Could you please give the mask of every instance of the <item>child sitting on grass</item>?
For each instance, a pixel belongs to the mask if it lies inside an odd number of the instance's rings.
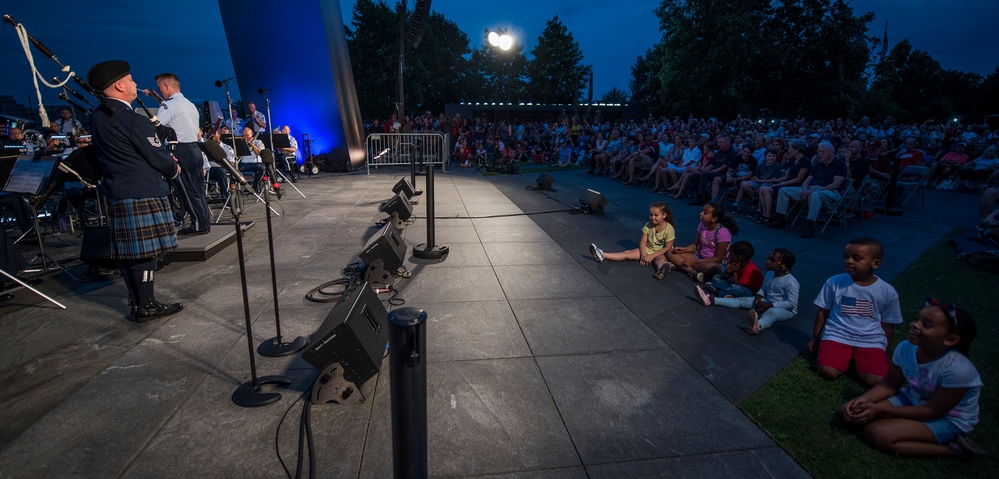
[[[985,453],[968,436],[979,419],[979,398],[983,382],[968,354],[976,333],[976,324],[969,314],[953,305],[930,298],[910,325],[907,340],[896,347],[887,376],[866,393],[844,404],[841,413],[848,423],[863,425],[865,438],[881,450],[907,456],[954,456],[965,459]]]
[[[649,208],[649,221],[642,229],[639,248],[619,252],[605,253],[593,243],[590,244],[590,251],[597,262],[614,261],[637,260],[642,266],[652,264],[657,272],[653,276],[660,281],[671,268],[664,254],[672,248],[675,237],[673,225],[673,216],[667,204],[663,202],[653,202]]]
[[[757,266],[751,260],[756,251],[750,242],[743,241],[737,241],[732,243],[725,258],[722,263],[722,272],[716,275],[707,283],[703,287],[697,286],[698,290],[720,297],[752,297],[755,292],[759,290],[763,283],[764,276]]]
[[[790,274],[795,262],[795,256],[789,249],[777,248],[769,253],[765,266],[767,272],[763,279],[762,285],[755,297],[747,296],[730,298],[713,296],[704,292],[700,286],[696,286],[697,294],[705,306],[713,304],[721,307],[748,309],[747,333],[755,335],[779,321],[784,321],[796,316],[800,286],[795,277]],[[735,250],[737,242],[733,246],[733,253]]]
[[[873,386],[883,379],[888,370],[887,350],[894,333],[895,324],[902,323],[898,294],[891,285],[877,277],[874,272],[882,264],[883,246],[879,241],[869,238],[859,238],[851,241],[844,249],[844,265],[846,273],[834,276],[826,281],[814,302],[818,308],[813,328],[813,336],[807,347],[810,352],[817,352],[817,368],[821,377],[834,380],[847,371],[852,360],[859,378],[868,386]]]
[[[738,233],[738,227],[733,219],[725,215],[725,210],[718,202],[707,202],[702,209],[694,243],[684,247],[674,247],[666,253],[669,260],[677,269],[687,274],[693,279],[702,283],[723,270],[721,263],[726,254],[733,236]]]

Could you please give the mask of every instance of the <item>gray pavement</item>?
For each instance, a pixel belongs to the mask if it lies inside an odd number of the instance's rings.
[[[808,475],[738,408],[738,404],[803,350],[814,310],[810,302],[826,277],[839,272],[842,244],[856,236],[876,236],[888,245],[882,276],[891,279],[954,226],[975,221],[970,196],[930,191],[925,209],[910,203],[905,216],[832,227],[817,239],[801,240],[796,232],[769,230],[743,220],[739,238],[753,242],[760,258],[773,246],[791,247],[799,257],[795,273],[803,287],[800,315],[754,338],[745,334],[743,312],[702,306],[694,300],[692,281],[677,273],[657,282],[649,269],[628,263],[595,263],[586,248],[593,241],[608,249],[635,247],[650,202],[665,197],[576,170],[556,172],[554,192],[526,191],[536,178],[516,175],[485,177],[462,169],[436,176],[436,239],[452,251],[444,262],[406,259],[413,278],[399,280],[400,299],[427,310],[429,467],[433,477],[804,477]],[[256,358],[259,374],[282,374],[294,381],[276,404],[250,410],[233,405],[229,395],[250,376],[235,248],[231,246],[203,263],[173,263],[157,274],[157,297],[186,303],[183,313],[145,326],[124,321],[126,288],[119,282],[83,285],[62,274],[49,274],[40,288],[70,307],[63,312],[24,291],[0,307],[0,477],[283,477],[281,461],[294,467],[301,397],[317,374],[301,357]],[[339,276],[377,228],[378,207],[404,172],[383,170],[374,174],[324,175],[298,182],[307,200],[292,192],[282,200],[274,228],[283,334],[290,337],[314,333],[332,306],[304,300],[307,291]],[[362,404],[313,406],[318,477],[390,477],[392,469],[389,382],[385,370],[364,385]],[[247,233],[247,263],[255,345],[275,335],[265,228],[260,222]],[[610,200],[605,214],[542,213],[573,207],[586,187],[601,191]],[[698,209],[670,199],[681,243],[692,241]],[[420,218],[405,230],[409,246],[426,242],[426,219]],[[55,258],[76,256],[75,249],[52,246]],[[243,219],[261,220],[263,207],[251,207]],[[76,274],[85,270],[79,263],[67,262]],[[414,210],[425,217],[425,199]]]

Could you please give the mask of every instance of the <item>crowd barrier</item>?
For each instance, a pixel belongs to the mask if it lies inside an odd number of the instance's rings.
[[[367,171],[369,175],[372,167],[389,166],[407,166],[415,159],[417,165],[424,164],[437,164],[442,171],[446,171],[449,155],[450,135],[439,133],[373,133],[368,135],[365,141]]]

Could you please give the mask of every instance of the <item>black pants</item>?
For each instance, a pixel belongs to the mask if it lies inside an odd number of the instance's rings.
[[[173,153],[177,158],[182,170],[178,178],[182,187],[182,192],[178,192],[184,206],[191,218],[191,229],[198,231],[210,231],[211,217],[206,198],[204,172],[203,167],[204,163],[201,152],[196,143],[180,143],[175,146]]]

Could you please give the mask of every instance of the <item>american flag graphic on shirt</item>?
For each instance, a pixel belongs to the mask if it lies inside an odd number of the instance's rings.
[[[874,318],[875,314],[872,301],[865,299],[858,299],[853,297],[845,296],[841,298],[841,312],[845,315],[851,315]]]

